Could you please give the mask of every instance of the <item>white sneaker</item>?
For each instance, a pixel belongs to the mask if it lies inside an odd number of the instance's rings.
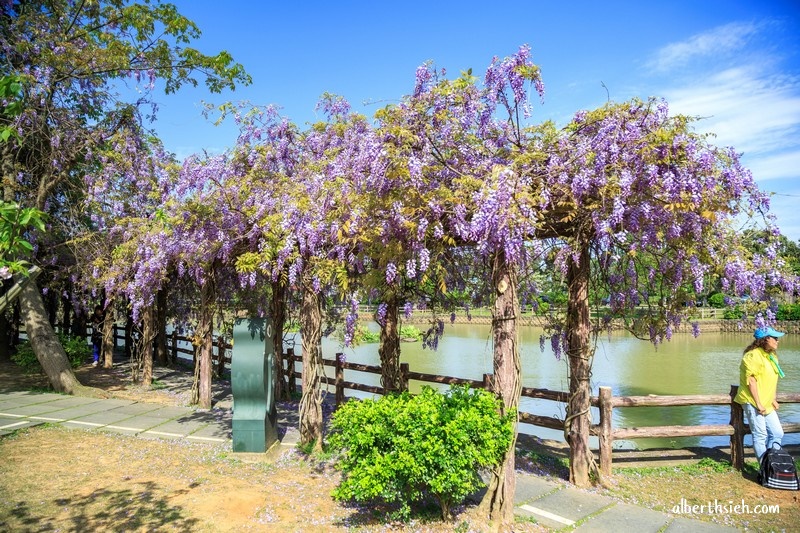
[[[97,367],[98,365],[98,361],[93,361],[92,365],[93,367]]]

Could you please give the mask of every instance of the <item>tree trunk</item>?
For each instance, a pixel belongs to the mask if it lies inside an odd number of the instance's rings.
[[[48,290],[46,295],[44,301],[49,322],[54,329],[58,326],[57,315],[59,300],[58,294],[53,290]],[[63,331],[64,334],[68,334],[68,331]]]
[[[570,394],[565,423],[565,438],[570,446],[570,481],[577,486],[586,488],[590,483],[590,470],[599,476],[599,471],[589,446],[590,418],[590,380],[593,352],[590,340],[591,327],[589,301],[590,256],[588,246],[581,245],[577,258],[572,254],[568,261],[567,283],[568,287],[568,298],[566,323]]]
[[[13,348],[19,345],[20,341],[20,324],[22,321],[21,314],[21,310],[20,305],[18,301],[13,304],[13,315],[11,328],[10,332],[11,340],[11,347]]]
[[[381,365],[381,383],[386,393],[402,392],[405,386],[400,368],[400,343],[399,324],[398,301],[395,293],[390,293],[386,299],[387,311],[380,332],[379,354]]]
[[[0,310],[0,361],[10,361],[12,342],[12,324],[8,317],[10,316],[10,304],[16,303],[16,299],[12,302],[5,303]],[[5,296],[14,283],[13,279],[0,279],[0,296]]]
[[[273,325],[273,335],[272,339],[274,352],[274,373],[275,389],[274,393],[276,398],[288,400],[290,397],[288,389],[285,382],[284,363],[283,337],[286,318],[286,286],[279,281],[271,283],[272,295],[270,309]]]
[[[133,359],[133,336],[134,324],[130,309],[128,307],[126,314],[126,318],[124,334],[124,345],[125,357],[130,360]]]
[[[62,331],[66,333],[70,332],[72,329],[72,310],[71,299],[69,293],[62,295],[61,299],[62,313]]]
[[[521,392],[521,364],[518,349],[518,338],[517,323],[520,308],[517,292],[517,280],[515,268],[507,262],[502,252],[495,255],[492,266],[492,283],[495,290],[495,298],[492,313],[493,351],[493,391],[501,397],[503,405],[502,414],[517,413]],[[481,508],[495,529],[510,527],[514,520],[515,469],[515,452],[517,425],[515,420],[512,443],[506,452],[502,463],[492,471],[488,489],[481,503]]]
[[[212,409],[212,375],[213,371],[212,358],[213,306],[216,295],[216,290],[213,271],[201,288],[201,303],[200,316],[195,336],[196,340],[199,344],[196,353],[200,352],[195,362],[195,380],[192,391],[192,403],[196,403],[201,409]]]
[[[313,446],[312,451],[322,451],[323,416],[322,411],[321,383],[320,376],[322,369],[321,328],[322,324],[322,310],[320,296],[310,287],[310,283],[304,288],[300,314],[300,326],[302,341],[302,394],[299,413],[300,421],[300,444],[304,446]]]
[[[144,310],[142,316],[142,336],[140,346],[141,353],[140,358],[142,362],[142,382],[145,387],[151,387],[153,379],[153,343],[155,335],[155,312],[152,306]]]
[[[33,349],[51,385],[56,392],[70,394],[83,393],[86,388],[81,385],[73,372],[66,354],[57,337],[51,325],[39,290],[35,282],[31,282],[26,285],[19,296],[22,318],[26,326],[27,335]]]
[[[0,361],[10,361],[11,347],[11,336],[12,326],[6,315],[5,311],[0,312]]]
[[[103,368],[112,368],[113,364],[113,358],[115,343],[114,335],[115,315],[115,303],[113,298],[105,300],[104,320],[102,326],[102,342],[101,359]]]
[[[85,338],[87,337],[87,317],[85,313],[78,307],[73,307],[74,315],[74,319],[72,323],[72,336],[76,337]]]
[[[167,323],[167,307],[168,289],[164,286],[157,292],[156,321],[155,327],[156,331],[156,358],[160,366],[167,366],[169,362],[167,346],[167,335],[166,331]]]

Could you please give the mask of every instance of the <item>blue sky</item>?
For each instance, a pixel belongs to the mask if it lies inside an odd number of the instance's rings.
[[[763,190],[773,192],[772,208],[782,232],[795,241],[800,240],[800,4],[797,0],[547,1],[535,0],[511,2],[434,1],[370,2],[172,0],[180,12],[198,24],[204,35],[193,45],[208,54],[225,49],[253,76],[253,85],[215,96],[199,88],[186,88],[173,96],[156,95],[160,108],[155,128],[169,150],[181,157],[201,151],[220,152],[234,144],[237,131],[232,124],[216,127],[201,116],[202,102],[246,101],[280,106],[283,114],[302,127],[318,118],[313,108],[324,91],[345,96],[357,111],[369,115],[413,90],[415,68],[429,59],[453,76],[470,67],[479,78],[494,56],[509,56],[522,44],[531,45],[533,61],[541,67],[546,90],[544,104],[535,106],[534,121],[551,119],[562,125],[578,110],[600,107],[609,99],[617,101],[654,96],[666,98],[673,112],[705,117],[695,126],[699,131],[715,133],[718,145],[735,147]]]

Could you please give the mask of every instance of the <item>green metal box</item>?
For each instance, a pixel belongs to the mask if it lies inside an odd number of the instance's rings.
[[[233,331],[233,347],[231,365],[231,384],[233,396],[233,406],[232,429],[234,452],[264,452],[278,440],[277,427],[277,414],[274,395],[274,381],[273,377],[274,353],[272,342],[272,323],[270,318],[251,318],[236,319]]]

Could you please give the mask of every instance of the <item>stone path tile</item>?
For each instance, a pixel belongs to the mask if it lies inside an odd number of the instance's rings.
[[[536,499],[560,489],[556,482],[551,481],[544,477],[527,474],[518,474],[516,482],[515,503],[517,505]]]
[[[631,532],[644,533],[658,533],[672,520],[667,514],[645,508],[623,503],[617,504],[593,516],[574,530],[584,533]]]

